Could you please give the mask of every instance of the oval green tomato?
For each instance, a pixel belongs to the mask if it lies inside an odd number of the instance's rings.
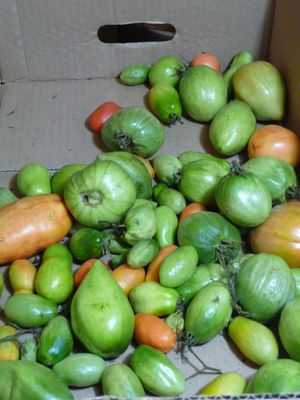
[[[183,166],[193,161],[199,160],[202,159],[206,160],[209,159],[215,159],[216,157],[210,153],[198,151],[188,150],[179,154],[178,159],[181,162],[182,166]]]
[[[77,221],[88,227],[102,227],[103,222],[113,223],[117,223],[134,203],[136,199],[136,186],[130,177],[118,164],[113,161],[100,161],[96,160],[82,170],[73,174],[66,184],[64,192],[64,198],[67,206]]]
[[[131,86],[143,84],[147,80],[150,67],[149,65],[141,64],[131,64],[123,69],[119,77],[120,81],[124,84],[128,86]]]
[[[152,239],[156,232],[156,220],[154,210],[152,206],[148,204],[141,204],[143,205],[138,205],[130,209],[126,215],[123,224],[125,230],[121,238],[127,243],[132,245],[138,241],[144,239]]]
[[[168,358],[165,354],[158,350],[146,345],[140,345],[131,353],[130,362],[131,367],[141,381],[146,390],[158,396],[177,396],[184,392],[185,388],[185,379],[183,374]]]
[[[232,312],[231,297],[229,290],[226,285],[218,282],[212,282],[200,289],[200,290],[190,302],[187,308],[185,318],[185,331],[193,336],[197,344],[203,344],[209,341],[219,334],[228,324],[230,320]]]
[[[164,55],[155,61],[151,67],[148,76],[149,82],[151,86],[160,83],[166,83],[174,86],[178,83],[185,68],[184,64],[178,57],[171,55]]]
[[[77,387],[88,387],[99,383],[103,372],[106,367],[105,361],[100,357],[94,354],[88,353],[75,353],[68,356],[54,365],[52,369],[61,381],[68,386]]]
[[[75,398],[66,385],[62,383],[55,373],[49,368],[39,363],[25,360],[16,360],[14,361],[1,361],[0,364],[1,388],[1,400],[15,400],[28,399],[32,400],[49,399],[71,400]]]
[[[203,211],[203,212],[190,215],[179,224],[177,234],[179,246],[188,245],[195,247],[198,252],[199,260],[200,263],[208,263],[217,261],[221,249],[224,248],[224,244],[230,244],[233,258],[237,255],[241,247],[241,237],[238,229],[232,224],[218,213],[210,211]]]
[[[181,176],[182,164],[178,158],[171,154],[163,154],[155,157],[152,162],[155,174],[159,181],[167,185],[168,186],[172,186],[178,183]]]
[[[243,150],[246,146],[250,138],[256,129],[256,119],[250,107],[244,102],[237,100],[235,100],[228,103],[217,112],[213,119],[209,128],[209,138],[214,148],[220,153],[228,156],[236,154]]]
[[[37,163],[28,163],[23,166],[17,175],[17,187],[20,192],[25,196],[41,194],[47,194],[51,193],[51,176],[48,168],[41,164]]]
[[[270,328],[261,323],[242,316],[237,316],[231,320],[228,327],[229,336],[242,353],[250,360],[258,365],[262,365],[277,359],[279,355],[279,346],[276,337]]]
[[[82,227],[84,228],[79,229],[70,237],[69,244],[69,248],[72,254],[75,259],[81,261],[85,261],[91,258],[99,258],[105,254],[107,249],[109,240],[106,236],[105,233],[96,229],[87,227]]]
[[[178,225],[178,219],[176,213],[169,207],[165,205],[162,205],[154,209],[156,220],[156,233],[154,237],[158,244],[160,248],[176,243],[176,237]]]
[[[159,283],[150,281],[146,281],[139,284],[132,289],[129,295],[130,302],[135,314],[139,313],[152,314],[158,316],[163,316],[168,315],[172,313],[176,310],[177,305],[177,301],[179,296],[176,290],[172,288],[168,288],[163,286]]]
[[[263,223],[268,217],[272,208],[272,200],[270,192],[263,182],[255,175],[249,172],[244,172],[236,174],[229,173],[220,180],[217,186],[215,194],[217,205],[223,215],[234,224],[244,227],[254,227]]]
[[[210,207],[215,205],[215,192],[221,178],[227,174],[230,170],[229,163],[225,160],[216,157],[212,158],[195,160],[183,166],[181,179],[178,186],[179,190],[184,196],[186,198],[192,202],[200,202],[206,206]]]
[[[214,396],[222,396],[243,395],[247,383],[245,378],[241,374],[234,371],[228,371],[221,374],[215,378],[210,381],[199,393],[199,395]]]
[[[278,317],[285,304],[295,296],[295,281],[290,269],[285,261],[280,257],[275,255],[263,253],[260,253],[248,258],[240,265],[235,281],[235,289],[237,300],[242,307],[248,314],[250,318],[260,322],[267,323]]]
[[[286,359],[282,358],[268,363],[260,367],[251,378],[246,388],[245,393],[295,393],[300,391],[300,363],[290,359]]]
[[[157,197],[157,201],[160,206],[166,206],[170,208],[177,215],[178,215],[183,211],[186,206],[186,200],[183,194],[179,191],[175,189],[170,187],[167,187],[162,189],[159,193]]]
[[[227,102],[227,89],[225,81],[222,75],[213,69],[205,65],[195,66],[188,69],[183,75],[179,84],[179,94],[183,107],[191,118],[197,121],[207,122],[211,121],[216,114]]]
[[[50,300],[36,294],[20,294],[9,297],[4,306],[4,312],[9,321],[13,322],[24,328],[34,328],[43,326],[54,317],[58,314],[58,308],[57,304]]]
[[[56,193],[62,196],[63,196],[64,190],[65,185],[69,178],[76,172],[81,170],[87,166],[87,164],[79,163],[75,163],[73,164],[68,164],[63,166],[56,172],[54,174],[51,179],[51,188],[53,193]]]
[[[160,282],[163,286],[170,287],[174,288],[182,284],[188,280],[192,275],[195,271],[197,266],[198,260],[198,254],[196,249],[192,246],[188,245],[184,245],[176,248],[172,253],[165,257],[160,266],[159,275]]]
[[[56,363],[62,360],[70,354],[73,349],[73,337],[71,329],[69,322],[66,317],[59,315],[50,320],[47,324],[43,329],[39,337],[39,343],[37,351],[37,360],[41,363],[49,367],[53,367]]]
[[[146,158],[151,156],[163,146],[165,138],[165,132],[163,127],[159,120],[149,111],[142,107],[135,106],[124,108],[118,111],[104,123],[101,132],[101,136],[104,143],[110,150],[119,150],[131,152]]]
[[[285,194],[287,189],[294,186],[297,186],[297,177],[296,173],[294,169],[287,161],[272,157],[264,156],[260,156],[247,160],[243,165],[244,170],[252,173],[258,177],[266,186],[270,192],[273,201],[282,203],[286,201],[286,197]]]
[[[145,392],[142,384],[140,380],[135,373],[130,367],[125,364],[121,363],[115,363],[117,364],[110,365],[106,367],[102,375],[101,383],[103,392],[104,395],[132,399],[137,397],[141,397],[145,396]]]
[[[116,357],[125,351],[129,345],[133,336],[134,324],[134,315],[126,294],[117,282],[99,261],[96,260],[72,298],[71,309],[71,324],[73,332],[78,339],[85,347],[90,352],[104,358],[112,358]]]
[[[134,183],[135,183],[137,192],[137,198],[148,199],[152,196],[152,180],[146,167],[136,156],[129,152],[125,151],[111,151],[98,155],[97,158],[99,160],[109,160],[114,161],[121,166],[123,170],[128,173]]]
[[[280,339],[282,343],[284,348],[291,358],[296,361],[300,362],[300,323],[299,319],[300,309],[300,297],[296,296],[295,298],[286,303],[281,312],[278,327]]]
[[[295,280],[296,286],[296,294],[297,296],[300,295],[300,268],[291,268],[291,271],[293,276]]]
[[[148,94],[149,103],[152,110],[155,115],[164,123],[169,124],[173,124],[177,121],[181,121],[182,112],[182,108],[178,92],[171,84],[165,83],[156,83],[150,90]]]
[[[153,259],[157,254],[159,250],[159,246],[157,242],[153,239],[143,239],[138,241],[128,250],[127,255],[127,263],[133,268],[141,268],[147,266]]]
[[[176,289],[184,303],[188,304],[192,299],[199,291],[203,287],[210,283],[215,281],[219,281],[226,284],[226,274],[224,268],[220,264],[214,263],[205,264],[199,265],[189,279],[179,286]]]

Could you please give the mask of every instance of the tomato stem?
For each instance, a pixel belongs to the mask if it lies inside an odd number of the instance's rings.
[[[100,203],[101,205],[102,201],[103,197],[101,192],[99,190],[95,189],[90,189],[92,190],[88,190],[81,193],[81,199],[83,204],[89,206],[93,208],[96,208]]]
[[[27,329],[19,328],[17,332],[13,335],[7,336],[3,338],[0,339],[0,344],[3,343],[10,341],[14,341],[21,345],[20,340],[19,342],[19,337],[24,335],[27,334],[31,334],[36,335],[34,334],[39,334],[41,330],[40,328],[31,328]]]
[[[285,196],[287,201],[291,200],[300,199],[300,187],[294,186],[290,186],[292,187],[287,188],[285,192]]]

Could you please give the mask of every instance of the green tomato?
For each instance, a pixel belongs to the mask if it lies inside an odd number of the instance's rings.
[[[300,360],[300,322],[298,317],[300,312],[300,297],[296,296],[295,298],[286,303],[281,312],[278,325],[278,329],[281,342],[284,348],[290,357],[292,359],[299,362]]]
[[[247,312],[250,318],[263,323],[267,323],[278,317],[285,304],[295,296],[296,288],[295,281],[290,269],[287,264],[281,257],[272,254],[260,253],[252,256],[244,260],[238,270],[235,280],[235,291],[237,300],[243,310]]]
[[[108,239],[105,234],[105,233],[96,229],[87,227],[83,227],[75,232],[71,237],[69,243],[69,248],[72,254],[75,259],[81,261],[85,261],[91,258],[99,258],[105,254],[108,248]]]
[[[169,206],[162,205],[154,209],[156,220],[156,233],[154,237],[156,240],[160,248],[176,243],[176,237],[178,225],[178,218],[176,214]]]
[[[273,157],[264,156],[260,156],[249,160],[243,164],[244,171],[250,172],[257,176],[266,186],[270,192],[272,199],[272,201],[281,203],[286,201],[286,197],[285,194],[287,189],[294,186],[297,186],[297,177],[296,173],[294,169],[287,161],[278,159]]]
[[[41,194],[47,194],[51,193],[51,176],[49,170],[44,166],[38,163],[29,163],[24,165],[21,169],[17,175],[17,187],[21,194],[25,195],[25,196]]]
[[[154,211],[153,207],[147,204],[132,207],[126,215],[121,227],[124,231],[122,238],[128,244],[132,245],[138,241],[144,239],[152,239],[156,232],[156,220]]]
[[[250,52],[244,51],[242,51],[236,54],[235,54],[231,61],[229,66],[226,70],[223,75],[225,82],[227,86],[228,92],[230,98],[233,97],[233,77],[234,75],[241,66],[249,63],[253,62],[253,56]]]
[[[173,124],[177,121],[181,121],[182,112],[182,108],[178,92],[171,84],[163,83],[156,83],[150,90],[148,96],[150,106],[154,114],[164,123],[169,124]]]
[[[172,288],[168,288],[164,286],[157,282],[150,281],[146,281],[139,284],[132,289],[129,295],[130,302],[135,314],[140,313],[152,314],[158,316],[165,316],[170,314],[176,311],[177,301],[179,296],[176,290]]]
[[[173,155],[169,154],[163,154],[154,158],[152,162],[156,177],[157,177],[160,182],[164,183],[168,186],[172,186],[178,183],[181,176],[182,164],[178,158]]]
[[[210,122],[216,114],[227,102],[227,88],[222,75],[213,69],[205,65],[195,66],[188,69],[183,75],[179,84],[179,94],[183,107],[191,118],[197,121]]]
[[[56,172],[54,174],[51,179],[51,188],[53,193],[56,193],[63,197],[64,188],[66,183],[71,176],[76,172],[81,170],[87,166],[86,164],[80,163],[76,163],[72,164],[68,164],[62,167]]]
[[[215,196],[217,205],[221,212],[228,220],[237,225],[251,228],[259,225],[266,221],[272,209],[272,200],[271,195],[268,189],[262,181],[257,176],[250,172],[234,172],[228,174],[221,179],[218,184],[216,189]]]
[[[205,159],[204,160],[216,159],[217,158],[213,155],[209,153],[198,151],[188,150],[179,154],[178,159],[181,162],[182,166],[183,166],[193,161]]]
[[[127,151],[138,155],[147,158],[151,156],[163,146],[165,138],[165,132],[163,127],[159,120],[149,111],[142,107],[134,106],[124,108],[118,111],[109,118],[104,124],[101,131],[101,137],[104,143],[109,149]]]
[[[237,100],[235,100],[228,103],[221,109],[217,113],[214,117],[209,128],[209,138],[214,148],[220,153],[228,156],[236,154],[243,150],[247,145],[250,138],[256,129],[256,119],[250,107],[244,102]]]
[[[300,268],[291,268],[292,275],[293,275],[295,280],[296,286],[296,295],[300,295]]]
[[[145,83],[148,77],[149,69],[150,71],[150,67],[149,65],[141,64],[132,64],[123,69],[119,77],[120,81],[125,85],[130,86],[139,85]]]
[[[14,201],[18,200],[18,198],[10,189],[2,187],[0,187],[0,208]]]
[[[113,161],[100,161],[96,160],[82,170],[73,174],[66,184],[64,191],[64,198],[67,206],[77,221],[88,227],[102,227],[103,223],[117,223],[124,215],[134,203],[136,199],[136,186],[130,177],[118,164]]]
[[[142,239],[133,244],[131,248],[127,251],[127,263],[133,268],[142,268],[147,266],[154,258],[157,254],[159,250],[159,246],[155,239]]]
[[[178,186],[179,190],[184,196],[186,198],[192,202],[199,202],[208,207],[211,207],[215,205],[215,192],[221,178],[228,174],[230,167],[227,161],[219,158],[213,157],[215,158],[201,159],[189,163],[183,166],[181,179]]]
[[[177,57],[172,55],[164,55],[155,61],[151,67],[148,76],[149,82],[151,86],[160,83],[166,83],[175,86],[180,81],[181,76],[185,69],[183,62]]]
[[[161,206],[166,206],[170,208],[176,215],[179,215],[183,211],[186,206],[186,200],[183,194],[179,191],[173,188],[167,187],[162,189],[159,193],[157,197],[157,201],[160,207]]]
[[[211,340],[216,336],[228,325],[232,313],[231,296],[227,285],[217,282],[212,282],[203,287],[190,302],[187,308],[185,318],[185,331],[190,334],[195,338],[197,344],[203,344]]]
[[[189,215],[179,225],[177,235],[179,246],[188,245],[194,246],[197,249],[200,263],[209,263],[218,261],[220,255],[220,251],[229,245],[232,257],[236,257],[241,247],[241,237],[238,229],[226,219],[217,212],[207,211],[202,211],[202,212]]]
[[[131,353],[130,362],[131,367],[141,381],[144,387],[151,393],[161,397],[168,396],[177,396],[184,392],[185,388],[185,379],[183,374],[168,358],[164,353],[150,346],[144,345],[140,345]]]

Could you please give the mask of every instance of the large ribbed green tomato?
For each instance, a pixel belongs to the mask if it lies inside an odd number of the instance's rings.
[[[68,181],[64,190],[64,198],[67,206],[76,220],[83,225],[91,227],[102,227],[104,223],[115,223],[119,221],[136,200],[136,186],[128,174],[114,161],[102,161],[96,160],[82,170],[75,173]]]
[[[101,131],[101,136],[104,143],[110,150],[125,150],[146,158],[151,156],[163,146],[165,138],[165,132],[163,127],[159,120],[149,111],[143,107],[137,106],[122,108],[110,117],[104,124]]]

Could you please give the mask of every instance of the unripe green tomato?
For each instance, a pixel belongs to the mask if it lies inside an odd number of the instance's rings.
[[[4,282],[3,274],[0,272],[0,297],[1,297],[3,292]]]
[[[182,108],[178,92],[171,84],[165,83],[156,83],[150,90],[148,95],[149,101],[150,106],[154,114],[164,123],[169,124],[173,124],[177,121],[181,121],[182,112]]]
[[[154,158],[152,163],[155,171],[155,174],[159,181],[166,184],[167,186],[171,186],[178,183],[181,176],[182,164],[177,157],[171,154],[164,154],[158,156]]]
[[[65,185],[69,178],[76,172],[81,170],[87,166],[86,164],[79,163],[75,163],[73,164],[68,164],[63,166],[52,176],[51,180],[51,184],[52,192],[58,194],[62,196],[63,194]]]
[[[159,246],[155,239],[144,239],[140,240],[133,244],[133,246],[128,250],[127,255],[127,263],[133,268],[141,268],[147,266],[153,259],[157,254],[159,250]]]
[[[175,189],[167,187],[160,192],[158,196],[157,201],[160,206],[167,206],[173,210],[176,215],[179,215],[183,210],[186,206],[186,201],[184,196],[182,193]]]
[[[181,76],[185,69],[183,62],[177,57],[172,55],[164,55],[155,61],[151,67],[148,76],[150,85],[153,86],[158,83],[166,83],[170,84],[174,86],[179,82]]]
[[[17,175],[17,187],[20,192],[25,196],[41,194],[51,194],[51,176],[49,170],[44,166],[38,163],[29,163],[24,165],[21,169]]]
[[[130,86],[139,85],[145,83],[148,77],[148,73],[150,69],[150,65],[140,64],[131,64],[123,69],[119,77],[120,81],[124,84]]]
[[[177,216],[173,210],[169,207],[165,205],[162,205],[154,209],[156,220],[156,233],[154,237],[158,244],[160,248],[176,243],[176,237],[178,224],[178,220]]]

